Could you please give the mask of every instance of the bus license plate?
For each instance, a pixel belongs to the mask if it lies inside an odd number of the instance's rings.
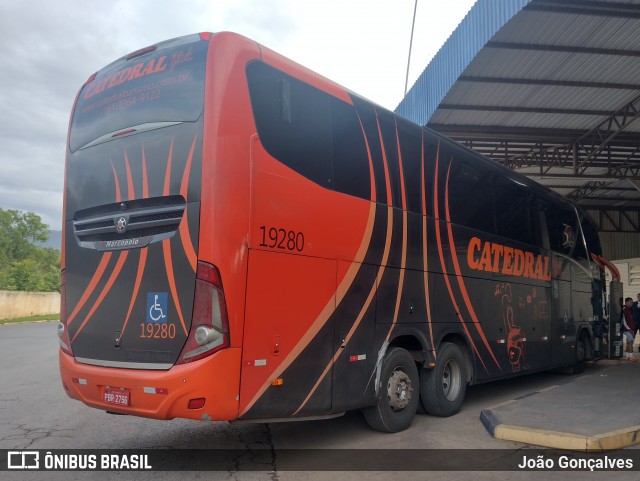
[[[106,403],[118,405],[123,406],[129,406],[130,398],[130,389],[125,389],[113,388],[105,387],[103,395],[103,399]]]

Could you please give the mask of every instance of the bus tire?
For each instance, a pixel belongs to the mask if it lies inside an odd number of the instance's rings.
[[[571,374],[581,374],[584,370],[586,366],[586,362],[588,357],[588,348],[587,343],[589,343],[589,337],[583,330],[579,335],[575,348],[575,354],[576,360],[575,364],[571,368]]]
[[[423,406],[428,413],[437,416],[446,417],[457,413],[460,409],[466,393],[467,375],[464,355],[458,345],[446,342],[441,345],[437,358],[436,365],[433,369],[420,369],[420,395]]]
[[[377,431],[394,433],[408,428],[412,421],[419,403],[419,376],[417,367],[411,355],[405,349],[394,347],[385,355],[381,370],[377,401],[374,406],[363,409],[363,414],[368,425]]]

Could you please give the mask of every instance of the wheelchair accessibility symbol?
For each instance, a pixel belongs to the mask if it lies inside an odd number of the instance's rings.
[[[147,295],[146,323],[167,323],[167,304],[168,294],[165,292],[149,292]]]

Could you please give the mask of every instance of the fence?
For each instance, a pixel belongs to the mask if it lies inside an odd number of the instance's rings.
[[[60,309],[60,294],[56,292],[30,292],[8,291],[0,290],[0,319],[4,319],[57,313]]]

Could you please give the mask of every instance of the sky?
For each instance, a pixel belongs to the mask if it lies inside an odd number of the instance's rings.
[[[70,113],[77,92],[90,75],[121,56],[160,41],[196,32],[232,31],[246,36],[278,52],[384,107],[393,111],[403,97],[415,0],[130,0],[126,1],[70,0],[0,0],[0,208],[34,212],[52,229],[61,230],[65,146]],[[476,0],[418,0],[409,76],[409,88],[474,4]]]

